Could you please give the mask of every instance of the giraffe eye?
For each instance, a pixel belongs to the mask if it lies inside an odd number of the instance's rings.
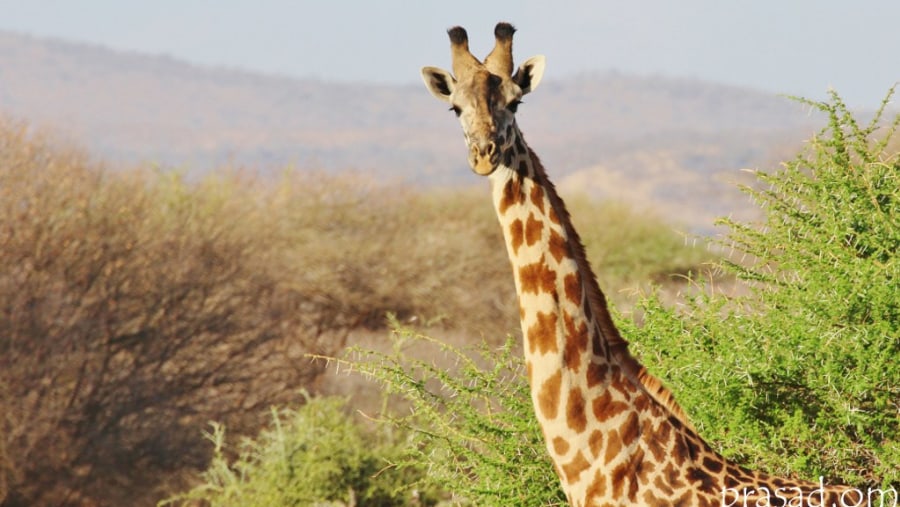
[[[450,107],[449,110],[454,112],[457,117],[459,117],[461,113],[461,108],[455,105],[454,105]]]
[[[523,103],[522,101],[517,99],[511,102],[507,105],[507,109],[512,113],[516,113],[519,105]]]

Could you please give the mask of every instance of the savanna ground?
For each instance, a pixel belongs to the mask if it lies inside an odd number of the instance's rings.
[[[287,170],[277,181],[262,181],[232,169],[193,183],[171,172],[106,167],[77,150],[59,146],[17,122],[5,120],[0,132],[0,505],[327,505],[551,505],[563,502],[530,408],[518,348],[515,296],[502,239],[485,189],[419,191],[348,177]],[[626,206],[571,197],[569,206],[601,282],[620,309],[616,318],[645,364],[669,385],[703,436],[730,458],[776,473],[886,488],[900,481],[900,263],[900,167],[891,119],[860,126],[835,95],[830,102],[810,105],[829,115],[829,126],[780,170],[758,174],[758,185],[745,190],[762,208],[760,225],[723,221],[730,231],[713,249],[687,241],[659,218],[634,212]],[[737,295],[709,289],[724,283],[744,286]]]

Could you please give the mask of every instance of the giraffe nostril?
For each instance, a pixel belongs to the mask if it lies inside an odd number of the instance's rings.
[[[482,157],[487,157],[493,159],[497,152],[496,142],[491,141],[479,147],[479,155]]]

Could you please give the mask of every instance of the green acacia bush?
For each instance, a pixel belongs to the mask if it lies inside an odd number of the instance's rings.
[[[299,409],[272,409],[270,426],[253,439],[243,439],[236,453],[227,453],[224,427],[215,423],[206,438],[214,444],[214,456],[208,468],[202,475],[203,483],[189,492],[162,502],[160,506],[204,504],[213,507],[264,507],[302,505],[367,506],[382,507],[416,505],[435,505],[428,492],[414,487],[424,475],[424,467],[404,465],[410,443],[400,434],[384,426],[365,428],[348,414],[346,399],[334,398],[311,398]]]
[[[861,125],[834,92],[829,102],[803,102],[828,116],[828,126],[809,142],[805,150],[776,173],[757,172],[759,186],[744,189],[763,209],[766,221],[758,225],[723,221],[731,230],[722,245],[735,251],[721,266],[751,286],[750,295],[736,299],[697,297],[681,309],[666,308],[654,297],[643,302],[643,328],[627,327],[645,364],[666,379],[702,433],[729,456],[755,467],[779,473],[860,485],[896,485],[900,480],[900,165],[898,153],[891,148],[900,116],[884,124],[884,106],[867,125]]]
[[[6,484],[4,505],[76,505],[100,499],[111,504],[146,504],[165,478],[206,461],[205,451],[185,429],[212,418],[228,421],[238,432],[258,427],[259,411],[270,404],[298,399],[294,392],[281,387],[309,382],[322,372],[308,366],[299,369],[287,346],[335,351],[298,308],[312,308],[302,293],[285,284],[279,266],[282,252],[268,246],[273,224],[239,178],[212,179],[191,186],[176,174],[110,171],[78,152],[56,147],[19,124],[1,123],[0,128],[0,436],[7,463],[0,465],[0,484]]]
[[[540,429],[532,413],[531,400],[519,348],[511,337],[501,348],[483,345],[477,350],[462,350],[393,323],[394,350],[390,354],[354,349],[352,359],[342,363],[380,382],[388,394],[399,396],[409,404],[411,415],[404,417],[387,417],[386,421],[412,433],[417,443],[409,459],[430,472],[421,482],[427,487],[439,489],[451,495],[450,505],[506,505],[539,506],[565,505],[566,501],[547,455]],[[416,359],[403,351],[411,346],[425,349],[418,353],[426,359]],[[451,371],[435,365],[437,357],[442,363],[454,365]]]
[[[392,410],[384,411],[373,430],[347,416],[343,398],[316,398],[297,410],[273,410],[273,424],[253,439],[244,439],[236,459],[224,452],[224,430],[217,424],[207,438],[214,443],[215,457],[201,477],[201,484],[187,493],[166,500],[159,505],[192,505],[196,502],[213,507],[302,505],[467,506],[488,505],[561,506],[567,504],[547,456],[539,427],[531,414],[530,397],[522,369],[520,354],[512,337],[499,349],[484,344],[476,351],[459,349],[403,326],[392,318],[392,352],[386,353],[352,348],[347,358],[318,357],[372,378],[385,386],[386,401],[397,396],[410,407],[405,417]],[[451,371],[434,365],[436,361],[455,365]],[[406,352],[415,347],[421,360]]]

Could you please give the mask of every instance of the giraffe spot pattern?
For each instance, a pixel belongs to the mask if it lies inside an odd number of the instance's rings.
[[[611,473],[611,480],[613,487],[613,497],[621,497],[624,493],[630,501],[635,502],[639,486],[638,478],[644,465],[643,451],[639,449],[630,456],[629,460],[616,467]]]
[[[674,507],[689,507],[693,505],[692,499],[693,495],[691,491],[688,490],[670,504]]]
[[[615,380],[611,385],[611,387],[621,392],[626,399],[632,399],[633,395],[637,394],[637,389],[634,383],[629,378],[625,377],[619,369],[617,369]]]
[[[564,292],[567,300],[577,305],[579,305],[581,301],[582,289],[580,280],[576,273],[569,273],[564,278],[563,282]]]
[[[653,507],[660,506],[660,507],[669,505],[668,501],[662,498],[657,497],[652,490],[646,490],[642,497],[642,504],[649,507]]]
[[[542,188],[540,185],[534,184],[530,192],[530,198],[532,203],[543,216],[545,210],[544,197],[544,193]]]
[[[737,488],[741,485],[739,480],[737,474],[736,475],[737,470],[729,466],[726,474],[724,483],[727,488]]]
[[[695,492],[696,494],[696,501],[693,503],[698,507],[715,507],[717,504],[718,498],[712,498]]]
[[[658,462],[662,462],[666,456],[666,447],[669,443],[670,433],[670,426],[661,423],[658,428],[654,431],[652,427],[652,421],[648,418],[645,422],[644,432],[654,437],[645,439],[646,448],[653,455],[653,459]]]
[[[635,412],[631,412],[624,423],[620,426],[622,442],[624,446],[631,446],[640,435],[641,426],[639,422],[638,414]]]
[[[589,437],[588,444],[589,442],[589,447],[594,458],[598,457],[603,447],[604,435],[602,431],[598,430],[594,430]]]
[[[639,394],[634,397],[633,404],[634,409],[639,412],[645,412],[649,411],[651,404],[650,397],[644,394]]]
[[[675,439],[671,454],[673,460],[677,466],[681,467],[688,460],[689,448],[684,435],[678,434]]]
[[[664,477],[661,475],[657,475],[653,482],[654,487],[661,493],[666,497],[670,497],[674,494],[674,490],[669,483],[665,481]]]
[[[673,438],[673,443],[671,447],[670,456],[673,461],[680,467],[684,465],[685,461],[692,460],[695,456],[695,448],[690,442],[690,436],[685,433],[683,424],[678,418],[673,415],[667,418],[668,425],[672,428]]]
[[[572,388],[568,394],[566,412],[567,420],[567,424],[570,429],[579,434],[585,431],[587,424],[587,419],[585,409],[585,400],[579,388]]]
[[[597,363],[592,361],[588,364],[587,373],[587,384],[588,388],[592,388],[602,383],[607,380],[609,369],[608,365],[604,363]]]
[[[600,422],[604,422],[618,415],[628,409],[628,405],[621,401],[613,400],[610,392],[607,390],[595,398],[592,403],[592,407],[595,418]]]
[[[517,253],[524,241],[524,225],[521,219],[516,218],[510,225],[510,243],[513,249],[513,253]]]
[[[561,384],[561,371],[557,371],[541,385],[538,395],[538,402],[541,413],[545,419],[555,419],[558,413]]]
[[[527,337],[530,353],[538,353],[542,354],[558,352],[558,347],[556,335],[557,319],[557,315],[553,313],[536,312],[536,322],[528,328]]]
[[[551,222],[555,224],[560,225],[560,221],[558,216],[556,212],[553,208],[554,207],[550,207],[550,208],[547,215]]]
[[[498,206],[498,212],[501,214],[505,214],[510,207],[516,204],[521,204],[525,202],[525,195],[523,191],[520,178],[514,177],[508,181],[504,187],[500,202]]]
[[[518,271],[522,293],[532,293],[536,294],[543,293],[555,293],[556,273],[542,259],[537,262],[521,266]]]
[[[569,313],[564,313],[563,317],[566,334],[564,342],[564,362],[569,369],[575,373],[579,372],[584,354],[587,350],[588,336],[588,332],[586,324],[583,320],[579,320],[579,324],[575,324],[576,320]]]
[[[721,460],[717,460],[710,457],[705,457],[703,460],[703,465],[706,470],[713,474],[717,474],[721,472],[724,466],[723,462]]]
[[[552,442],[553,447],[554,451],[557,455],[562,456],[568,453],[570,446],[566,439],[559,437],[555,437]]]
[[[524,232],[525,242],[528,246],[532,246],[541,239],[543,231],[543,222],[537,219],[533,213],[530,213],[525,224]]]
[[[681,478],[680,469],[673,463],[669,461],[663,471],[663,480],[667,485],[674,490],[685,488],[686,484]]]
[[[579,477],[586,469],[590,467],[590,463],[586,459],[581,451],[578,451],[572,461],[562,466],[562,468],[565,480],[570,484],[578,481]]]
[[[687,480],[693,483],[696,483],[695,487],[700,491],[710,493],[714,493],[716,490],[716,484],[712,476],[702,469],[698,467],[690,467],[687,471],[686,476]]]
[[[617,430],[614,429],[609,432],[609,436],[605,450],[604,461],[606,465],[609,465],[621,451],[621,442]]]
[[[586,498],[601,498],[606,496],[607,486],[607,476],[601,472],[603,470],[597,470],[592,481],[588,487],[586,493]]]
[[[570,253],[568,245],[562,235],[561,235],[556,231],[551,229],[547,247],[549,252],[558,263],[562,261],[562,259],[570,257]]]

